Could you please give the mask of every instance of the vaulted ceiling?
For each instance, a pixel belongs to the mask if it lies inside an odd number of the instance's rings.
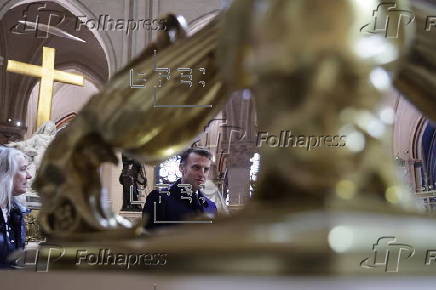
[[[0,127],[9,126],[8,119],[21,120],[25,125],[27,103],[32,89],[39,79],[6,71],[7,60],[13,60],[41,66],[43,46],[56,48],[55,61],[55,69],[62,70],[73,68],[82,72],[86,78],[91,79],[94,83],[101,84],[105,83],[109,77],[108,66],[105,53],[95,36],[85,25],[81,25],[77,17],[59,4],[52,2],[38,2],[33,4],[26,3],[14,7],[7,12],[0,21],[0,55],[3,59],[0,69]],[[85,41],[83,42],[47,33],[43,31],[31,31],[31,28],[18,21],[36,22],[60,29]]]

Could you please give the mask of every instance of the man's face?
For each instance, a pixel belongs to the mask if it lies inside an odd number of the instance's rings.
[[[192,152],[189,155],[184,165],[182,163],[179,168],[182,174],[182,178],[181,180],[182,184],[192,184],[192,190],[195,191],[201,188],[205,183],[209,173],[210,165],[211,161],[207,157],[203,156],[197,154]]]

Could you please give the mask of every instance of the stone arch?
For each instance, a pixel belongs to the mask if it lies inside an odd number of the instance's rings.
[[[436,124],[430,121],[426,121],[421,136],[421,144],[423,159],[423,166],[425,174],[423,180],[423,187],[427,190],[436,190]]]
[[[394,125],[393,144],[393,153],[395,158],[400,161],[400,165],[404,170],[404,181],[412,186],[415,191],[421,191],[422,177],[425,174],[424,161],[423,145],[422,141],[424,132],[428,125],[428,120],[411,104],[401,96],[399,96],[395,107],[396,111],[396,116]]]
[[[84,73],[87,79],[99,89],[109,79],[111,72],[111,65],[116,65],[111,59],[115,60],[113,50],[107,48],[108,44],[103,41],[99,31],[94,31],[84,28],[79,31],[75,30],[76,15],[84,14],[70,3],[63,1],[16,1],[10,0],[0,7],[1,27],[6,36],[2,37],[3,49],[6,53],[5,58],[37,65],[41,63],[43,46],[52,47],[56,49],[55,61],[57,70],[63,70],[71,68],[76,71]],[[8,115],[3,117],[5,123],[12,115],[15,119],[9,125],[26,122],[27,108],[31,92],[40,79],[11,73],[1,70],[0,74],[6,85],[0,87]],[[36,35],[32,33],[12,33],[9,28],[14,27],[23,16],[24,11],[33,17],[37,15],[48,22],[47,11],[45,15],[40,15],[39,4],[42,8],[46,5],[48,10],[53,9],[62,13],[65,17],[65,21],[61,23],[61,28],[73,35],[85,40],[85,43],[50,35],[43,39],[35,40]],[[28,3],[34,4],[32,12],[27,11]],[[14,49],[10,48],[13,43]],[[34,21],[33,18],[27,21]]]
[[[91,18],[98,18],[89,8],[79,0],[74,1],[62,0],[43,0],[45,1],[37,0],[10,0],[3,3],[0,7],[0,19],[2,19],[7,12],[12,9],[20,5],[25,4],[35,3],[52,2],[57,3],[76,16],[86,16],[86,19]],[[96,31],[91,31],[99,42],[106,55],[106,59],[108,66],[109,76],[112,76],[116,70],[117,66],[117,60],[114,47],[112,42],[106,31]]]

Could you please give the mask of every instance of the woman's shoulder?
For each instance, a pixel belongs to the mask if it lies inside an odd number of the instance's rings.
[[[4,213],[5,209],[2,209],[0,206],[0,226],[5,224],[4,215]]]
[[[20,205],[16,203],[14,203],[11,208],[10,212],[9,213],[10,218],[14,221],[18,221],[23,219],[25,214],[28,212],[27,208]]]
[[[29,209],[25,206],[20,203],[16,202],[15,200],[12,204],[12,209],[10,210],[18,213],[25,214],[29,212]]]

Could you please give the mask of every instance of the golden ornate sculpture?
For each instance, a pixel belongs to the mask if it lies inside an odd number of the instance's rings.
[[[395,86],[415,105],[428,117],[434,121],[436,118],[436,112],[435,108],[436,96],[434,95],[435,89],[435,77],[433,68],[434,64],[434,51],[436,47],[435,39],[433,36],[435,30],[434,25],[434,21],[436,13],[436,1],[413,1],[413,10],[416,16],[416,32],[413,44],[407,57],[407,60],[400,63],[400,68],[397,79],[395,81]]]
[[[110,235],[115,233],[111,229],[122,228],[132,233],[121,219],[103,211],[100,205],[100,186],[98,169],[103,162],[118,163],[113,150],[119,149],[146,163],[154,164],[176,153],[194,139],[201,128],[220,110],[221,106],[226,100],[224,90],[218,79],[215,58],[215,51],[218,34],[216,21],[212,22],[208,27],[188,39],[182,39],[186,34],[186,28],[182,27],[175,16],[170,15],[167,22],[170,29],[166,35],[174,34],[180,39],[177,46],[163,49],[171,43],[170,38],[161,37],[158,43],[149,48],[129,67],[115,75],[103,91],[91,99],[70,127],[59,135],[48,149],[37,174],[34,186],[41,196],[43,204],[40,214],[40,220],[43,228],[48,234],[58,237],[87,237],[100,231]],[[206,73],[203,79],[205,86],[196,83],[190,88],[178,78],[167,80],[160,74],[153,72],[155,66],[159,68],[169,68],[172,72],[178,68],[188,67],[197,69],[204,68]],[[139,73],[145,73],[146,88],[130,88],[130,68]],[[168,108],[156,108],[156,103],[160,106],[180,106]],[[185,108],[186,104],[204,107]],[[158,51],[157,57],[153,57],[154,51]],[[153,97],[156,89],[158,98]],[[175,130],[179,127],[188,130]]]
[[[368,1],[367,5],[359,1],[303,1],[273,1],[257,6],[258,1],[237,1],[229,13],[227,31],[232,27],[241,27],[234,33],[226,33],[218,50],[221,54],[220,62],[227,82],[239,87],[252,87],[258,107],[269,110],[259,110],[258,119],[260,131],[273,132],[289,129],[296,135],[330,136],[337,135],[348,135],[348,144],[343,150],[321,147],[314,151],[296,150],[290,152],[289,148],[262,148],[262,169],[256,197],[264,202],[289,199],[287,206],[294,204],[299,209],[310,207],[323,207],[329,194],[335,194],[337,184],[342,181],[348,182],[362,196],[380,194],[383,200],[387,189],[396,183],[393,178],[393,168],[390,155],[382,152],[379,138],[372,137],[368,127],[360,121],[365,115],[371,115],[380,94],[369,81],[371,73],[377,68],[394,67],[406,51],[407,43],[412,35],[400,25],[399,39],[361,32],[360,28],[372,20],[372,12],[378,7],[378,1]],[[353,148],[351,142],[359,142],[362,148]],[[372,53],[367,50],[378,46],[378,50]],[[272,196],[272,192],[277,192],[279,196]],[[286,194],[280,188],[286,188]]]
[[[182,271],[184,263],[189,259],[191,271],[208,272],[232,272],[226,266],[236,262],[245,265],[241,273],[358,273],[359,255],[370,248],[378,215],[392,215],[392,220],[387,217],[384,230],[392,229],[393,220],[407,222],[408,213],[399,207],[411,208],[412,196],[396,182],[393,158],[381,143],[387,136],[388,127],[375,117],[372,111],[381,93],[371,81],[371,74],[397,70],[398,62],[404,61],[414,33],[414,25],[400,25],[397,39],[361,31],[373,20],[374,10],[379,9],[380,15],[388,13],[389,6],[379,5],[380,1],[336,0],[273,0],[269,1],[237,0],[225,15],[221,15],[193,36],[179,40],[167,48],[159,47],[157,66],[175,68],[183,66],[207,68],[207,86],[188,89],[176,79],[166,81],[159,90],[158,103],[165,105],[212,105],[212,108],[154,108],[152,95],[154,86],[159,86],[159,76],[153,72],[152,47],[110,81],[104,90],[93,98],[70,127],[51,144],[38,173],[36,187],[43,200],[43,208],[40,214],[42,225],[52,238],[85,239],[91,241],[93,237],[113,236],[127,238],[116,218],[103,213],[99,206],[100,187],[97,169],[103,161],[117,162],[113,151],[117,149],[153,164],[181,150],[219,109],[231,91],[250,87],[256,97],[260,131],[275,132],[291,129],[295,135],[320,136],[345,135],[347,144],[342,148],[320,147],[313,151],[267,146],[261,148],[261,174],[254,199],[239,216],[221,220],[211,225],[185,228],[170,235],[135,243],[127,241],[107,242],[110,247],[139,251],[165,251],[171,259],[164,271]],[[130,68],[145,73],[148,86],[142,89],[128,88]],[[316,256],[309,267],[301,267],[298,261]],[[415,213],[410,214],[422,219],[422,224],[429,225],[434,222]],[[403,1],[397,1],[396,9],[410,9]],[[343,240],[354,235],[355,239],[344,248]],[[409,89],[403,73],[399,79]],[[425,243],[426,234],[420,233],[420,242]],[[316,259],[324,260],[322,266],[316,267]],[[359,213],[367,215],[369,221],[360,218]]]

